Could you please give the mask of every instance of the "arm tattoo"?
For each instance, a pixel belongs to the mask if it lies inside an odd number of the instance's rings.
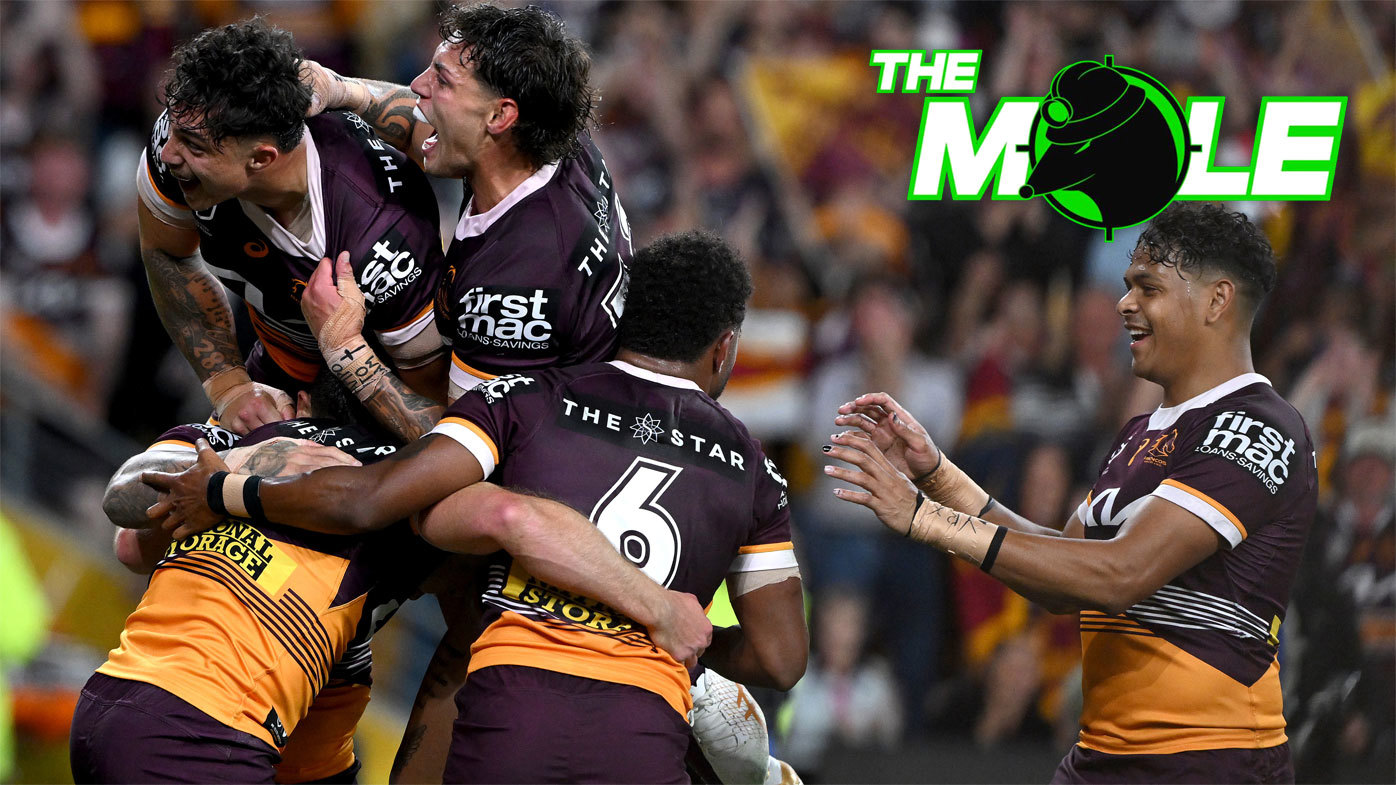
[[[282,471],[286,468],[288,457],[298,446],[296,442],[277,440],[262,445],[248,457],[240,469],[239,473],[260,475],[269,477],[274,476],[281,476]]]
[[[182,260],[160,249],[147,249],[143,254],[150,291],[160,318],[174,344],[190,363],[202,381],[217,372],[243,363],[234,335],[232,315],[222,285],[205,269],[197,256]]]
[[[369,104],[359,113],[373,128],[382,139],[400,151],[409,152],[407,148],[411,143],[418,121],[414,114],[417,97],[409,88],[391,83],[369,80],[360,80],[370,96]]]
[[[376,383],[373,390],[362,401],[380,422],[404,439],[412,441],[431,431],[442,415],[445,408],[432,399],[416,394],[394,375],[385,373]]]
[[[414,724],[408,726],[405,732],[403,741],[393,762],[390,774],[390,781],[397,781],[405,768],[419,750],[427,730],[427,724]]]
[[[158,501],[160,493],[140,481],[140,476],[143,471],[182,472],[195,462],[193,456],[179,455],[156,458],[148,456],[137,465],[127,464],[110,482],[103,499],[103,509],[113,524],[125,528],[145,528],[153,524],[146,516],[146,509]]]

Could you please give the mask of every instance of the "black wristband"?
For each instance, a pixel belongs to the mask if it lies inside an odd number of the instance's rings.
[[[1007,531],[1007,527],[1000,526],[993,536],[979,569],[987,573],[990,572],[995,561],[1001,545],[1006,536]]]
[[[910,538],[917,513],[926,500],[925,494],[918,490],[916,503],[910,520],[908,525],[908,529],[904,536]]]
[[[260,484],[263,479],[257,475],[251,475],[243,487],[243,502],[248,514],[249,519],[255,522],[262,523],[267,522],[265,516],[259,493]]]
[[[936,473],[943,463],[944,455],[943,449],[938,452],[938,458],[936,463],[931,470],[917,477],[912,479],[913,484],[918,486],[924,481]]]
[[[991,495],[984,506],[975,517],[982,519],[997,503]]]
[[[217,471],[212,474],[209,479],[206,493],[208,506],[213,512],[223,516],[230,515],[223,502],[223,485],[230,472],[224,471]]]

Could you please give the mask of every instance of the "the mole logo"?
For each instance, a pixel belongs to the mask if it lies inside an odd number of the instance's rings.
[[[971,94],[976,92],[982,53],[976,50],[875,50],[870,55],[879,93],[927,93],[908,191],[909,200],[975,199],[1018,200],[1041,196],[1068,219],[1106,232],[1146,221],[1174,200],[1237,201],[1313,201],[1330,199],[1347,100],[1344,96],[1261,98],[1251,161],[1245,166],[1216,164],[1225,97],[1193,96],[1182,107],[1165,86],[1149,74],[1117,64],[1112,57],[1075,63],[1057,72],[1043,97],[1004,97],[979,127],[971,109]]]
[[[1192,150],[1183,111],[1168,89],[1153,77],[1135,69],[1115,66],[1110,56],[1104,62],[1080,61],[1058,72],[1032,123],[1027,151],[1033,168],[1018,194],[1026,199],[1040,194],[1064,217],[1080,224],[1104,230],[1108,242],[1114,229],[1147,221],[1171,202],[1184,183]]]
[[[267,245],[259,240],[255,240],[249,242],[244,245],[243,250],[246,255],[252,258],[262,258],[267,256],[269,252]]]

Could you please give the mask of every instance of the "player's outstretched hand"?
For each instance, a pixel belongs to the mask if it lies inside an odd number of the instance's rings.
[[[294,403],[288,394],[278,388],[259,383],[252,383],[229,400],[219,413],[219,424],[232,432],[243,435],[260,426],[292,418],[295,412]]]
[[[144,472],[140,481],[162,493],[161,500],[147,509],[147,517],[160,522],[160,526],[176,540],[208,530],[222,522],[225,518],[208,507],[207,496],[209,479],[216,471],[227,471],[227,467],[205,439],[198,439],[195,444],[199,454],[196,462],[182,473]]]
[[[912,478],[921,477],[934,470],[940,459],[940,452],[923,426],[905,409],[886,392],[868,393],[840,406],[834,421],[838,426],[859,428],[871,438],[874,444],[897,470]]]
[[[306,113],[307,117],[314,116],[326,111],[342,108],[346,105],[348,97],[347,83],[338,73],[312,60],[303,60],[300,75],[301,81],[312,89],[312,98]]]
[[[330,466],[362,466],[360,462],[347,453],[335,447],[306,440],[286,437],[278,437],[251,446],[234,448],[226,453],[224,459],[230,472],[266,476],[290,476]]]
[[[691,594],[666,590],[666,613],[649,628],[650,637],[658,646],[668,652],[675,660],[684,664],[691,669],[696,667],[698,658],[711,643],[712,625],[695,596]]]
[[[301,309],[322,350],[338,347],[362,335],[366,308],[364,296],[355,279],[348,251],[343,251],[333,263],[328,257],[323,258],[308,282],[300,302]]]
[[[834,489],[837,498],[870,508],[886,526],[900,534],[907,534],[916,506],[918,491],[912,483],[877,446],[869,435],[860,431],[848,431],[831,437],[834,443],[823,448],[828,456],[850,464],[856,469],[833,465],[825,465],[825,473],[837,480],[857,486],[861,491],[842,488]]]

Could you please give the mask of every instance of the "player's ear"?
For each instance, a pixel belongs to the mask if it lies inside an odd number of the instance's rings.
[[[281,155],[280,150],[273,144],[266,142],[260,142],[253,145],[249,156],[247,166],[249,174],[254,174],[265,169],[276,161]]]
[[[487,131],[493,135],[499,135],[515,125],[519,116],[519,109],[515,100],[510,98],[501,98],[496,102],[495,107],[487,121]]]
[[[1206,305],[1206,322],[1210,324],[1219,320],[1225,314],[1234,310],[1238,307],[1237,298],[1238,293],[1234,282],[1229,279],[1222,277],[1208,285],[1208,301]]]
[[[302,390],[297,393],[295,417],[298,419],[305,419],[311,417],[313,412],[310,395],[308,391]]]
[[[712,356],[712,373],[720,375],[734,363],[737,349],[736,331],[729,329],[720,336],[714,345],[714,350]]]

